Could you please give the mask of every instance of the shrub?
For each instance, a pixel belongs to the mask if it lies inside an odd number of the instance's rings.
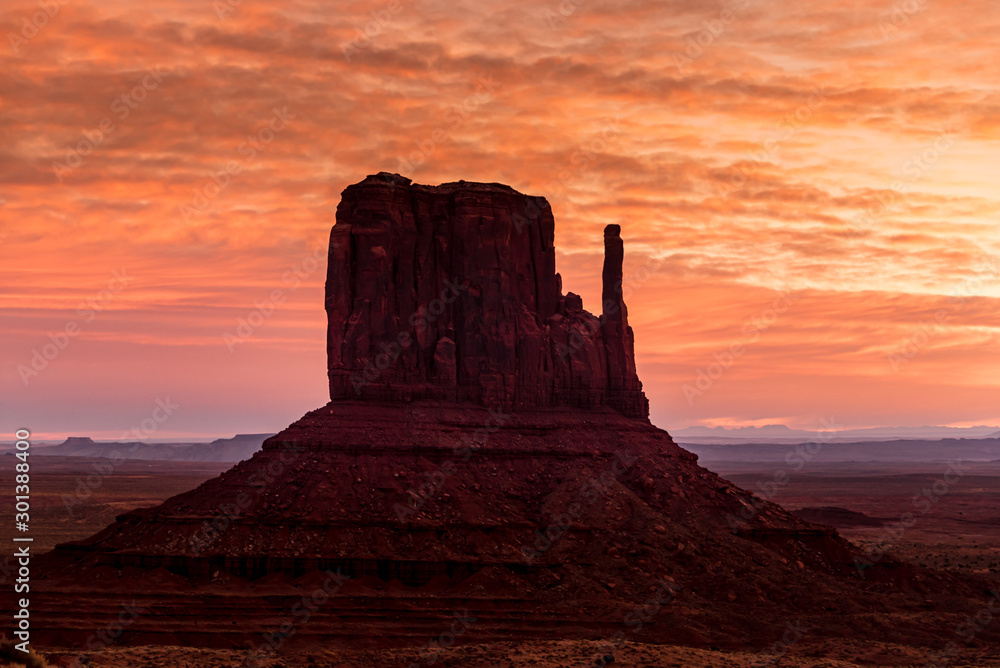
[[[15,666],[22,665],[28,668],[50,668],[50,666],[45,660],[32,649],[26,654],[15,648],[16,643],[12,639],[7,639],[5,635],[0,635],[0,665],[10,665]]]

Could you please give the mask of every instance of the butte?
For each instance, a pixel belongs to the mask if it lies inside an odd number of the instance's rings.
[[[605,227],[601,316],[586,312],[578,295],[563,292],[556,266],[554,219],[548,202],[497,184],[459,182],[430,187],[382,172],[344,190],[330,238],[326,294],[329,401],[265,442],[261,451],[218,477],[155,507],[133,510],[91,538],[60,545],[42,558],[32,602],[37,643],[83,644],[130,603],[142,609],[114,642],[246,647],[308,645],[420,645],[448,630],[457,614],[466,620],[459,642],[568,638],[618,639],[703,646],[764,648],[779,640],[792,621],[823,637],[865,637],[933,647],[952,639],[954,626],[987,602],[982,583],[911,566],[887,557],[873,562],[831,528],[809,523],[698,466],[697,458],[648,421],[648,403],[637,375],[627,309],[622,296],[623,242],[617,224]],[[319,589],[326,592],[303,620],[301,600]]]

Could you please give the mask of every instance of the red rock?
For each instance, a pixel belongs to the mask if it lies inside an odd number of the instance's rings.
[[[612,407],[631,417],[648,417],[648,404],[635,370],[633,338],[621,290],[623,246],[618,225],[609,225],[604,231],[606,253],[603,274],[603,313],[599,319],[584,310],[577,294],[561,295],[561,280],[555,272],[554,222],[550,206],[543,198],[525,196],[504,185],[460,182],[431,187],[413,184],[407,178],[382,173],[345,189],[332,231],[326,289],[330,398],[387,401],[441,400],[467,402],[506,409],[549,406]]]

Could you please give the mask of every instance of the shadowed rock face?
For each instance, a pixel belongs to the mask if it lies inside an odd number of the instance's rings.
[[[345,189],[331,235],[326,300],[328,319],[328,365],[331,399],[368,399],[382,401],[446,400],[510,409],[552,406],[586,407],[609,406],[630,417],[648,419],[648,404],[635,370],[632,333],[621,293],[623,246],[618,225],[606,227],[602,317],[598,318],[584,310],[579,295],[562,295],[560,275],[555,272],[554,222],[550,206],[543,198],[525,196],[504,185],[460,182],[431,187],[414,184],[400,176],[381,173]]]

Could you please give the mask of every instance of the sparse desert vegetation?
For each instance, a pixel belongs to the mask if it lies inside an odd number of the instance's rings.
[[[33,649],[29,649],[27,653],[23,652],[16,648],[17,640],[8,639],[5,635],[0,635],[0,661],[3,661],[3,666],[9,666],[13,668],[49,668],[49,663]]]
[[[802,643],[780,656],[748,652],[734,652],[626,642],[609,654],[608,644],[597,641],[535,641],[524,643],[496,643],[461,645],[441,654],[435,662],[421,661],[419,655],[411,649],[397,649],[353,651],[316,649],[270,659],[261,659],[257,668],[593,668],[604,665],[613,668],[760,668],[767,666],[778,668],[854,668],[874,665],[904,668],[924,668],[930,659],[929,655],[913,648],[858,640],[852,641]],[[244,665],[247,652],[176,647],[136,647],[132,648],[113,648],[87,654],[87,665],[98,668],[228,668]],[[988,650],[965,650],[948,665],[952,668],[1000,668],[1000,658]],[[71,665],[72,655],[59,652],[52,666]],[[610,655],[614,662],[599,663]]]
[[[86,460],[52,460],[38,470],[36,504],[45,510],[44,520],[35,526],[36,538],[43,545],[84,537],[103,527],[115,513],[141,505],[150,505],[184,489],[190,489],[213,474],[202,465],[171,462],[143,462],[141,471],[127,465],[112,475],[68,516],[60,499],[61,490],[91,463]],[[950,570],[996,574],[1000,559],[1000,532],[994,527],[996,507],[1000,506],[1000,466],[978,464],[976,483],[957,487],[891,546],[894,555],[914,563]],[[260,668],[296,667],[379,668],[419,666],[487,668],[544,668],[593,666],[609,652],[607,644],[596,641],[594,641],[463,644],[441,653],[432,665],[414,649],[347,650],[315,647],[259,661]],[[805,637],[768,665],[770,657],[760,654],[626,642],[614,651],[615,666],[718,668],[740,668],[765,665],[812,668],[843,668],[868,665],[925,666],[930,659],[926,651],[863,639],[832,641]],[[792,478],[775,499],[792,507],[835,505],[873,517],[892,518],[905,511],[921,479],[878,471],[863,472],[859,469],[852,476],[804,472]],[[248,657],[248,651],[164,646],[112,646],[79,654],[67,649],[49,648],[43,652],[51,666],[96,666],[112,668],[220,668],[240,665]],[[966,648],[947,665],[989,668],[1000,664],[987,648]],[[884,527],[841,527],[840,532],[861,546],[877,544]],[[726,476],[749,488],[765,473],[744,472]],[[0,458],[0,476],[7,467],[6,458]]]

